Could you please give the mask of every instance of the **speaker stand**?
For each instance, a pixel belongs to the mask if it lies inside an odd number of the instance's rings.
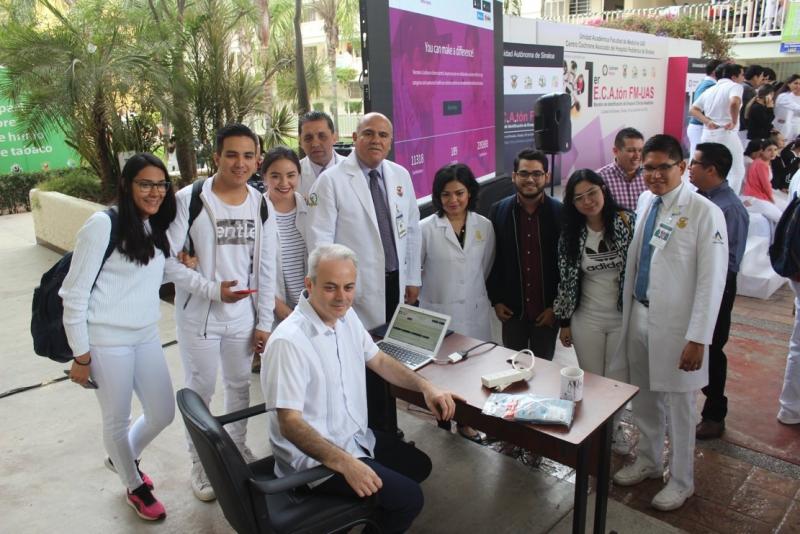
[[[551,199],[554,195],[555,169],[555,157],[556,153],[554,152],[549,153],[550,159],[550,170],[551,174],[550,185],[550,193]]]

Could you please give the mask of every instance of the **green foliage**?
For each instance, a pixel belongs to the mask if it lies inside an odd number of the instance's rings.
[[[39,190],[59,192],[63,194],[95,202],[101,202],[102,198],[101,184],[98,176],[89,169],[80,168],[57,171],[52,171],[49,173],[42,173],[45,179],[38,184]]]
[[[46,174],[41,172],[34,173],[17,173],[0,175],[0,213],[17,213],[21,211],[30,211],[30,206],[29,194],[30,189],[35,188],[38,183],[45,179]]]
[[[336,77],[339,82],[340,83],[345,85],[356,78],[358,75],[358,70],[351,68],[336,68]]]
[[[271,110],[269,124],[263,139],[264,149],[268,150],[276,146],[283,145],[289,145],[296,136],[297,128],[296,116],[291,108],[285,104],[281,106],[277,106]]]
[[[348,112],[353,114],[357,114],[361,113],[363,103],[360,101],[350,101],[346,103],[347,105]]]
[[[661,16],[630,15],[623,18],[603,21],[597,21],[597,25],[604,27],[670,37],[696,40],[701,41],[703,57],[726,58],[730,57],[732,43],[723,32],[715,28],[710,21],[697,19],[689,16]]]
[[[503,10],[506,15],[519,16],[521,11],[521,0],[503,0]]]
[[[309,97],[319,96],[322,90],[322,86],[326,83],[327,79],[325,61],[312,53],[307,53],[305,56],[305,75]],[[280,98],[286,101],[297,102],[297,85],[293,68],[289,68],[281,72],[277,78],[277,91]]]
[[[97,201],[100,197],[100,180],[91,170],[82,168],[34,172],[25,172],[0,175],[0,213],[17,213],[21,211],[30,211],[31,207],[29,195],[30,190],[37,187],[43,190],[63,192],[70,195]]]

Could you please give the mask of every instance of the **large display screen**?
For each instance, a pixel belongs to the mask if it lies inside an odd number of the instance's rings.
[[[494,20],[493,3],[488,0],[389,0],[389,10],[395,161],[410,171],[417,198],[430,195],[434,174],[442,166],[455,162],[467,164],[478,178],[493,176],[495,171],[495,103],[494,76]]]

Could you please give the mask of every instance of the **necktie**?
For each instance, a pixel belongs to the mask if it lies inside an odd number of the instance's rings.
[[[381,189],[379,181],[381,176],[378,171],[373,169],[369,171],[369,187],[373,202],[383,248],[385,261],[385,272],[392,272],[398,270],[398,261],[393,232],[391,226],[391,214],[386,201],[386,196]]]
[[[661,197],[656,197],[652,204],[650,211],[646,220],[642,240],[642,244],[638,269],[634,293],[634,298],[641,302],[648,302],[647,293],[649,282],[649,273],[653,247],[650,242],[655,229],[655,224],[659,208],[662,202]]]

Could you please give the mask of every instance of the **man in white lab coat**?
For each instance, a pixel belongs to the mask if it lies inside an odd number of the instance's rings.
[[[321,245],[335,243],[342,244],[354,250],[360,260],[357,288],[353,308],[366,328],[371,329],[390,320],[402,296],[407,303],[416,303],[421,285],[419,211],[409,172],[399,165],[385,159],[391,148],[393,130],[391,122],[382,113],[367,113],[361,120],[354,135],[354,150],[344,161],[321,174],[309,192],[308,249],[312,250]],[[367,380],[370,427],[392,432],[396,427],[396,413],[393,403],[389,401],[386,385],[371,373]]]
[[[299,117],[299,139],[300,145],[306,155],[300,162],[301,168],[301,179],[297,191],[306,199],[313,184],[321,173],[341,162],[345,157],[337,153],[334,149],[334,145],[338,140],[333,121],[329,115],[321,111],[311,111]]]
[[[708,383],[708,346],[711,342],[726,280],[728,261],[727,230],[723,212],[709,200],[692,191],[681,179],[686,167],[679,141],[669,135],[655,135],[644,145],[644,178],[649,190],[642,194],[638,202],[636,230],[629,249],[623,295],[623,329],[617,363],[626,359],[630,370],[631,383],[641,389],[633,401],[634,420],[641,432],[637,461],[614,474],[614,483],[625,486],[634,485],[648,478],[663,477],[664,437],[669,434],[672,452],[669,466],[670,478],[668,484],[652,500],[653,507],[665,511],[677,509],[694,493],[694,457],[697,392]]]

